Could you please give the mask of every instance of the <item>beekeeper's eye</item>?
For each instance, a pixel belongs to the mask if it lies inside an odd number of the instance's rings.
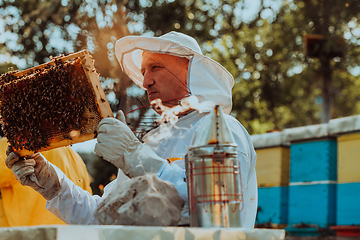
[[[156,70],[157,69],[162,67],[159,65],[154,65],[150,68],[153,70]]]

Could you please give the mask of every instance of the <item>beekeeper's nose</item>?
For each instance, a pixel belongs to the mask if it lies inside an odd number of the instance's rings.
[[[143,87],[146,89],[149,89],[154,83],[155,85],[155,81],[151,73],[149,72],[145,72],[144,75]]]

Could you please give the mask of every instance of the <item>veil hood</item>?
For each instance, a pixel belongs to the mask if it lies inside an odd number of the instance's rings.
[[[187,87],[190,94],[198,97],[200,103],[206,101],[210,101],[214,103],[223,106],[224,113],[230,114],[232,106],[232,88],[234,84],[234,80],[231,74],[225,68],[215,61],[203,55],[199,45],[194,38],[184,34],[176,32],[170,32],[159,37],[137,36],[127,36],[120,39],[116,42],[115,49],[115,54],[123,71],[128,75],[133,82],[143,89],[143,76],[141,72],[142,55],[143,51],[173,55],[186,58],[190,59],[188,71]]]

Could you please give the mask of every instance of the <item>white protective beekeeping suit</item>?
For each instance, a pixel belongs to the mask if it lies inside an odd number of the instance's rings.
[[[255,170],[256,155],[248,133],[238,121],[229,115],[232,107],[232,100],[231,91],[234,80],[230,73],[218,63],[203,55],[197,42],[189,36],[175,32],[171,32],[160,37],[128,36],[117,41],[115,50],[117,58],[123,70],[139,87],[143,88],[143,76],[140,71],[143,51],[175,55],[189,59],[187,86],[189,94],[197,97],[200,103],[207,101],[223,106],[227,123],[233,134],[237,147],[241,170],[242,186],[244,197],[244,207],[241,213],[241,222],[243,228],[254,228],[257,204],[257,186]],[[175,125],[167,124],[172,133],[163,138],[153,138],[158,134],[160,127],[151,131],[143,138],[146,145],[150,147],[158,156],[164,159],[164,163],[156,175],[161,179],[172,182],[186,203],[183,210],[180,224],[188,224],[187,190],[185,181],[184,158],[191,144],[198,127],[207,119],[209,109],[201,112],[194,111],[180,118]],[[98,224],[92,214],[101,199],[99,196],[90,196],[74,186],[68,179],[64,179],[62,185],[62,192],[47,204],[48,209],[66,222],[76,224]],[[123,180],[121,171],[119,177],[104,188],[104,198]],[[165,159],[180,159],[169,164]],[[70,205],[73,211],[67,213]],[[83,208],[80,212],[78,208]]]

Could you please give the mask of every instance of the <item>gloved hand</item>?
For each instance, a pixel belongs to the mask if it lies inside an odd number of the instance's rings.
[[[15,153],[10,145],[6,151],[7,157],[5,161],[7,167],[11,169],[17,180],[23,185],[29,186],[41,194],[46,200],[50,200],[56,196],[59,192],[61,188],[60,182],[56,171],[52,165],[45,159],[41,153],[37,153],[21,157],[16,153]]]
[[[104,118],[99,124],[97,130],[98,135],[97,138],[97,142],[94,150],[96,154],[122,170],[127,176],[132,177],[143,175],[146,173],[157,173],[161,167],[166,161],[158,156],[156,154],[152,149],[138,140],[131,130],[126,124],[124,115],[122,111],[118,111],[116,118]]]

